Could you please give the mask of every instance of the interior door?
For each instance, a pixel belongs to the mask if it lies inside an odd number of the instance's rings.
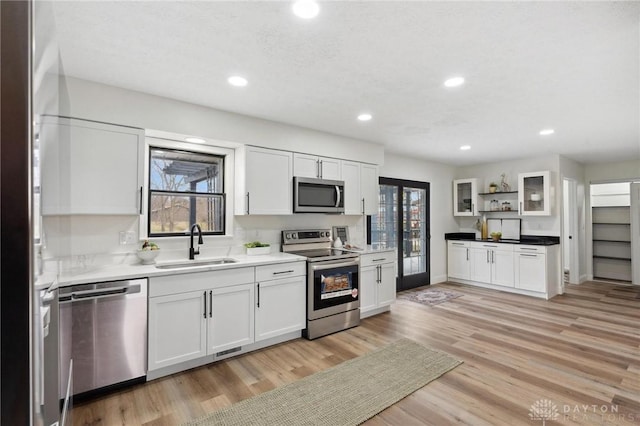
[[[396,287],[398,291],[430,284],[429,255],[429,183],[386,178],[381,177],[379,188],[379,206],[378,213],[371,216],[368,227],[371,244],[383,248],[396,248],[398,256],[398,274]]]

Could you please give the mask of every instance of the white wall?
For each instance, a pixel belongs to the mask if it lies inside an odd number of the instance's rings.
[[[559,176],[559,155],[548,155],[534,158],[513,160],[505,162],[500,162],[461,167],[455,169],[455,178],[478,178],[478,192],[488,192],[489,183],[493,182],[500,184],[501,174],[506,173],[506,181],[510,186],[512,191],[516,191],[518,187],[518,174],[528,172],[551,171],[551,187],[550,191],[552,196],[551,216],[545,217],[522,217],[521,228],[521,234],[528,235],[560,236],[561,228],[560,210],[561,200],[561,190]],[[475,231],[474,225],[478,218],[456,218],[460,230],[468,232]],[[490,216],[493,217],[514,217],[505,215],[506,216]]]
[[[587,279],[587,264],[590,263],[587,258],[586,217],[586,211],[587,201],[586,203],[587,184],[585,178],[585,167],[583,164],[561,156],[559,158],[561,183],[566,178],[575,181],[576,185],[576,211],[578,234],[578,254],[577,259],[578,267],[579,281],[582,282]],[[563,227],[563,244],[568,241],[569,229],[565,233],[566,226]],[[563,200],[565,199],[563,193]]]
[[[456,232],[458,227],[453,217],[452,182],[455,172],[455,167],[387,153],[385,157],[385,163],[380,169],[380,176],[401,179],[421,181],[430,183],[430,218],[431,232],[430,249],[431,283],[445,282],[447,278],[447,263],[446,242],[443,235],[448,232]]]
[[[83,80],[67,77],[66,86],[69,96],[69,102],[62,105],[61,114],[73,117],[202,137],[291,151],[307,153],[376,164],[382,164],[384,157],[384,150],[382,145],[304,128],[289,125],[214,109],[202,106]]]

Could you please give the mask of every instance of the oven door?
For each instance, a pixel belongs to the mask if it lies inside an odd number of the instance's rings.
[[[346,261],[333,261],[309,263],[308,270],[308,295],[307,318],[311,320],[359,308],[359,259],[351,259]]]

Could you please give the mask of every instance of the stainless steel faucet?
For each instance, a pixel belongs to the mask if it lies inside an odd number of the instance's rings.
[[[189,259],[191,260],[195,259],[195,255],[199,255],[199,245],[203,244],[202,232],[201,228],[199,224],[195,224],[191,226],[190,233],[190,240]],[[194,241],[193,243],[194,235],[194,229],[197,229],[198,233],[198,248],[194,250]]]

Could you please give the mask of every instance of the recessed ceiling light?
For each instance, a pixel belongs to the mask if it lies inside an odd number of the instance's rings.
[[[461,145],[459,149],[464,151],[472,149],[470,145],[463,145],[462,147]]]
[[[243,87],[247,85],[248,83],[247,79],[243,77],[239,76],[232,76],[228,78],[228,83],[234,86],[239,87]]]
[[[540,135],[545,136],[551,135],[555,133],[554,129],[544,129],[539,132]]]
[[[462,77],[455,77],[447,79],[443,84],[447,87],[456,87],[460,86],[465,83],[465,79]]]
[[[188,142],[197,143],[204,143],[207,142],[203,139],[195,137],[186,137],[184,140]]]
[[[367,113],[362,113],[364,114],[361,114],[357,117],[359,121],[369,121],[372,119],[372,115]]]
[[[295,15],[301,18],[306,19],[310,19],[314,18],[318,15],[319,11],[319,6],[316,1],[312,0],[298,0],[293,4],[292,9]]]

